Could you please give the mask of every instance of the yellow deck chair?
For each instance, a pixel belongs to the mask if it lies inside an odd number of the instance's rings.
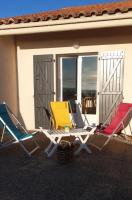
[[[50,104],[53,121],[52,120],[55,129],[61,129],[65,127],[65,126],[69,126],[67,127],[72,128],[73,126],[72,120],[70,118],[69,108],[70,108],[68,101],[58,101],[54,102],[50,102]]]

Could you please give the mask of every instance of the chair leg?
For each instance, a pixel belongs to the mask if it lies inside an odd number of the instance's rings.
[[[22,141],[18,141],[20,145],[28,156],[31,157],[31,156],[34,152],[40,148],[38,144],[33,137],[32,140],[36,146],[35,148],[34,148],[30,151],[28,151],[28,150],[25,146]]]
[[[79,147],[74,153],[76,155],[78,155],[83,148],[87,153],[91,154],[92,152],[89,147],[88,147],[86,143],[90,135],[88,134],[89,135],[85,135],[87,136],[83,139],[81,135],[79,136],[78,137],[80,146]]]
[[[80,152],[80,151],[84,149],[87,153],[91,154],[93,152],[89,149],[91,148],[87,148],[89,147],[85,144],[81,144],[77,150],[75,151],[74,155],[78,155]]]
[[[22,148],[29,157],[31,156],[31,155],[27,149],[25,147],[21,141],[19,143]]]
[[[90,143],[90,145],[95,147],[96,148],[101,151],[109,142],[111,138],[112,137],[108,137],[104,143],[101,147],[93,143]]]
[[[53,144],[52,140],[45,150],[45,153],[47,153],[50,149]]]
[[[57,148],[58,144],[54,144],[54,145],[51,151],[49,152],[47,152],[47,157],[51,157],[53,155]]]
[[[58,137],[52,138],[54,137],[50,138],[51,140],[50,144],[48,146],[45,150],[44,152],[46,153],[47,157],[51,157],[55,152],[60,141],[62,137],[63,136]],[[51,150],[50,151],[50,149],[51,149]]]
[[[5,127],[7,126],[4,126],[3,129],[1,139],[0,141],[2,144],[4,136],[5,132]]]
[[[111,138],[112,137],[108,137],[104,144],[103,145],[100,149],[101,150],[108,144]]]

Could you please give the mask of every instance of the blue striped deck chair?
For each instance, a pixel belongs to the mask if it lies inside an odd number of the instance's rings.
[[[32,156],[30,155],[35,152],[39,147],[39,146],[34,138],[34,134],[38,132],[37,131],[32,133],[28,133],[28,132],[21,124],[17,119],[16,116],[15,116],[7,105],[6,103],[1,103],[0,106],[0,127],[2,131],[0,141],[0,148],[6,147],[10,145],[15,143],[19,143],[22,148],[28,156]],[[26,147],[24,143],[25,140],[29,140],[27,139],[31,139],[35,146],[32,150],[29,151]],[[11,139],[6,139],[5,143],[4,141],[5,137],[5,133],[8,137],[9,135]]]

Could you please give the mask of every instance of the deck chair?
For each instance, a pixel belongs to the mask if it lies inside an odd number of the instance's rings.
[[[72,122],[73,119],[70,119],[69,108],[71,112],[71,110],[70,105],[68,101],[57,101],[55,102],[50,102],[50,105],[52,117],[52,122],[54,126],[55,129],[61,129],[65,127],[63,126],[68,126],[69,128],[73,128],[74,124],[73,120]]]
[[[113,118],[110,123],[106,126],[100,126],[100,127],[96,129],[95,134],[100,135],[102,135],[106,137],[106,139],[102,146],[100,147],[94,143],[93,142],[89,143],[94,146],[100,150],[101,150],[107,145],[111,138],[115,138],[120,140],[122,136],[123,135],[126,141],[124,142],[127,142],[127,137],[126,130],[125,130],[127,126],[130,128],[130,133],[132,134],[131,124],[130,123],[132,116],[132,104],[130,103],[120,103],[118,107],[117,108],[115,116]],[[122,134],[122,131],[124,131],[124,134]],[[129,140],[128,143],[130,143]]]
[[[17,119],[10,109],[7,105],[6,103],[2,103],[1,105],[0,103],[0,128],[2,129],[2,133],[0,141],[0,148],[6,147],[10,145],[15,143],[19,143],[22,148],[28,156],[32,156],[30,155],[35,152],[39,147],[39,146],[35,140],[33,135],[37,133],[37,131],[33,132],[32,134],[27,132],[27,131],[21,124]],[[27,139],[32,139],[33,143],[35,144],[35,148],[30,151],[25,147],[24,142],[25,140],[29,140]],[[4,142],[5,134],[10,137],[11,135],[11,139],[9,139]]]
[[[72,117],[70,117],[70,113],[69,110],[71,110],[71,114],[72,116],[72,111],[70,107],[70,105],[68,101],[58,101],[54,102],[50,102],[51,114],[52,118],[53,130],[47,130],[40,127],[41,132],[42,132],[50,139],[50,143],[46,149],[45,148],[45,152],[49,158],[53,153],[54,153],[58,145],[62,138],[63,137],[68,137],[72,136],[75,138],[74,142],[79,143],[79,147],[75,152],[76,156],[82,149],[84,149],[89,153],[91,153],[91,151],[86,144],[87,141],[92,130],[93,131],[94,131],[93,129],[90,131],[80,128],[80,129],[75,127],[75,125],[74,121]],[[70,131],[69,132],[65,132],[65,127],[69,127]]]

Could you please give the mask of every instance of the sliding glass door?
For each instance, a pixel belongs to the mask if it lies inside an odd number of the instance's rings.
[[[76,106],[79,105],[81,109],[81,113],[83,117],[87,117],[89,122],[92,123],[97,123],[97,55],[85,55],[87,56],[63,57],[61,59],[61,67],[60,71],[61,85],[61,100],[69,100],[71,103],[74,113],[76,113]]]

